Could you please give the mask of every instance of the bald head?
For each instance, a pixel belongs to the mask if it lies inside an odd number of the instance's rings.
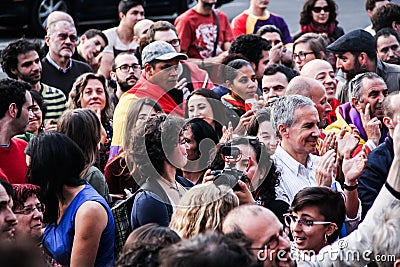
[[[313,91],[318,88],[323,91],[325,90],[322,84],[319,82],[311,78],[301,76],[297,76],[292,79],[289,83],[286,90],[286,95],[293,95],[295,94],[305,96],[311,99],[313,95]]]
[[[66,21],[74,25],[74,21],[72,17],[67,13],[62,11],[54,11],[48,15],[46,22],[46,31],[47,31],[50,25],[55,22],[60,21]]]
[[[318,126],[321,128],[325,127],[327,122],[328,114],[332,109],[330,105],[327,100],[327,94],[324,85],[320,82],[314,79],[307,77],[301,76],[297,76],[290,81],[286,90],[286,95],[295,95],[295,94],[304,96],[310,98],[314,103],[318,111],[320,121]]]
[[[148,19],[144,19],[139,21],[134,25],[133,32],[134,30],[134,36],[135,36],[139,39],[143,37],[147,32],[150,27],[154,24],[154,21]]]
[[[316,78],[316,74],[318,73],[320,69],[325,69],[325,68],[329,69],[333,71],[333,69],[330,63],[324,60],[320,59],[317,59],[310,61],[305,64],[300,72],[300,75],[306,77],[312,78],[314,79]]]
[[[257,229],[259,224],[263,224],[267,225],[271,222],[274,222],[280,224],[277,218],[274,213],[267,209],[263,207],[256,205],[242,205],[237,207],[230,211],[224,220],[223,225],[223,233],[229,233],[239,231],[243,232],[249,239],[254,240],[255,236],[252,235],[253,230]]]

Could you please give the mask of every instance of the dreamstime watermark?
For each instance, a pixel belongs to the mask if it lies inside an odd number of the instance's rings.
[[[349,249],[347,241],[343,240],[339,240],[337,244],[338,244],[338,248],[332,248],[328,250],[324,250],[317,254],[311,250],[305,250],[301,251],[297,250],[288,251],[284,250],[269,250],[266,248],[263,250],[259,250],[257,254],[257,259],[260,261],[267,261],[265,260],[274,261],[303,261],[322,262],[326,261],[331,262],[339,261],[354,262],[392,262],[396,261],[396,255],[376,254],[378,255],[373,254],[371,250],[365,250]]]

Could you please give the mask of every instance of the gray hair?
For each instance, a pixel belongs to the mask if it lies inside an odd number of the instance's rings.
[[[398,237],[398,233],[400,232],[400,205],[397,203],[388,209],[385,209],[380,226],[375,229],[372,236],[373,244],[373,249],[374,255],[379,255],[382,257],[382,261],[376,261],[377,265],[381,267],[384,266],[394,266],[394,262],[398,259],[400,259],[400,249]],[[383,257],[385,257],[385,261],[383,261]]]
[[[370,79],[379,79],[383,81],[384,82],[383,78],[380,77],[380,76],[373,72],[367,72],[356,75],[350,82],[350,95],[352,98],[356,98],[360,103],[363,103],[362,95],[364,90],[363,85],[363,80],[367,78]]]
[[[298,95],[287,95],[289,96],[280,97],[274,104],[272,110],[272,122],[273,128],[279,138],[283,139],[278,130],[278,125],[284,125],[290,127],[295,123],[297,119],[294,114],[296,109],[308,106],[314,107],[315,105],[312,100],[304,96]]]

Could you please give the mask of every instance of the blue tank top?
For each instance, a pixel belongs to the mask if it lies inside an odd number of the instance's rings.
[[[114,234],[115,229],[114,220],[110,209],[104,198],[100,196],[94,188],[86,182],[86,186],[76,196],[72,201],[65,212],[59,224],[53,223],[46,227],[43,238],[43,243],[45,247],[56,261],[63,265],[70,265],[70,261],[74,236],[75,232],[74,223],[76,214],[80,206],[87,201],[95,201],[103,205],[107,212],[108,216],[108,223],[101,236],[100,242],[95,261],[95,266],[103,267],[112,266],[114,265]]]

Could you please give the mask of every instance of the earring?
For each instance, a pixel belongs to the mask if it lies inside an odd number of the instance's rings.
[[[330,236],[326,234],[324,234],[324,240],[326,245],[328,242],[327,238]]]

